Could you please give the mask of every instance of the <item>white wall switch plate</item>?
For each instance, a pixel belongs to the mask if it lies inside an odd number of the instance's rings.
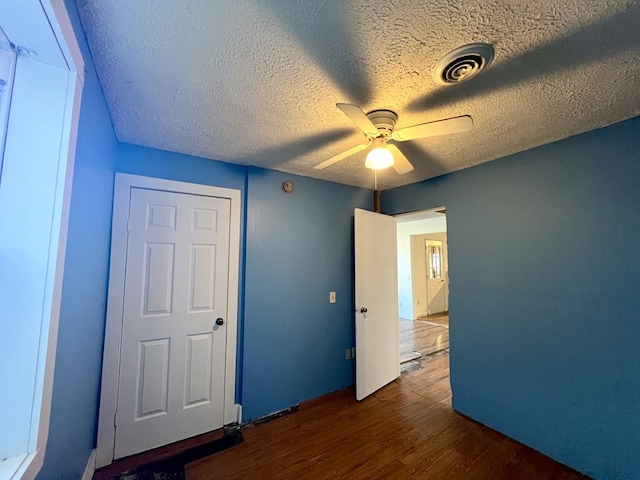
[[[333,291],[329,293],[329,302],[333,304],[334,303],[336,303],[336,292],[333,292]]]

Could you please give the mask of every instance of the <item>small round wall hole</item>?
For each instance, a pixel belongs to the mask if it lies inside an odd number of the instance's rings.
[[[282,183],[282,190],[286,193],[291,193],[294,191],[294,187],[293,183],[289,181],[286,181]]]

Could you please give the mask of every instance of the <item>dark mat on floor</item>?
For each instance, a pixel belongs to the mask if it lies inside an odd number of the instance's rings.
[[[119,480],[184,480],[186,479],[183,465],[176,465],[165,469],[160,467],[151,469],[140,470],[135,472],[122,475],[112,478]]]
[[[184,466],[189,463],[214,454],[227,449],[244,442],[244,438],[240,429],[236,428],[229,431],[220,439],[192,448],[174,456],[164,460],[145,465],[131,472],[113,477],[114,480],[185,480]]]

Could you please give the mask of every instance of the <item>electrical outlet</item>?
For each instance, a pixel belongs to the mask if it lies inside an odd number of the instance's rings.
[[[329,301],[331,304],[336,303],[336,293],[337,292],[333,291],[329,293]]]
[[[350,360],[351,358],[351,349],[349,348],[348,347],[345,351],[345,360]]]

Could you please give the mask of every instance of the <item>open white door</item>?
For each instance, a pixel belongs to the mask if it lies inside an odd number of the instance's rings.
[[[399,342],[399,325],[397,293],[397,259],[396,218],[355,208],[355,294],[356,372],[356,399],[361,400],[398,377],[400,373]]]

